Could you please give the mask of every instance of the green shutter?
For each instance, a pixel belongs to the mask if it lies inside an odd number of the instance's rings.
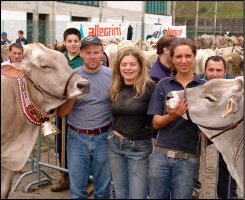
[[[62,1],[64,2],[77,4],[88,5],[97,6],[98,8],[99,4],[98,1]]]
[[[167,3],[167,1],[146,1],[145,4],[145,12],[147,13],[158,14],[162,15],[166,15]]]

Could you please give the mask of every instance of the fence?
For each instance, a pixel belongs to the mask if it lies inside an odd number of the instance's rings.
[[[53,170],[64,171],[62,172],[67,172],[67,169],[59,167],[58,157],[56,155],[55,160],[50,160],[51,154],[55,152],[55,147],[52,142],[54,139],[54,135],[47,139],[41,139],[41,134],[39,134],[37,140],[37,144],[32,153],[29,160],[28,159],[29,170],[21,175],[18,180],[12,188],[12,192],[15,192],[22,181],[26,176],[36,175],[36,180],[30,183],[25,187],[24,191],[27,192],[35,185],[40,184],[44,182],[52,183],[54,181],[52,177],[42,168],[49,168]],[[206,188],[206,199],[216,199],[217,193],[216,195],[218,167],[217,169],[218,161],[218,156],[216,148],[212,145],[205,149],[205,157],[204,164],[206,169],[205,172],[205,178],[207,183]],[[49,159],[45,160],[41,157],[42,153],[42,149],[41,146],[47,146],[48,158]],[[41,178],[41,174],[45,175],[45,178]],[[201,178],[201,172],[200,174],[200,180]],[[204,184],[201,186],[204,187]]]
[[[244,34],[244,18],[217,18],[216,25],[216,27],[214,27],[214,19],[212,18],[199,18],[198,20],[197,35],[201,35],[205,33],[207,34],[218,35],[223,35],[227,33],[228,31],[233,33],[235,35],[240,36]],[[174,23],[178,26],[181,26],[186,25],[187,27],[187,37],[194,38],[195,36],[195,28],[196,30],[195,23],[196,18],[181,18],[177,17],[176,19],[176,23]]]

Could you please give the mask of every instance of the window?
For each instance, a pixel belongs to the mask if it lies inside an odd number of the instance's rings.
[[[99,1],[58,1],[60,2],[71,3],[76,4],[87,5],[99,7]]]
[[[145,12],[148,13],[153,14],[166,15],[167,13],[167,1],[146,1],[145,4]]]

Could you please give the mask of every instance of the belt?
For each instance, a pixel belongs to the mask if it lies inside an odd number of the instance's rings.
[[[126,138],[122,138],[116,135],[113,135],[113,137],[117,142],[121,142],[123,144],[133,144],[136,143],[132,140],[130,140]]]
[[[68,127],[75,131],[77,131],[77,132],[86,134],[90,135],[94,135],[106,132],[110,129],[108,128],[111,128],[112,123],[110,121],[110,123],[103,127],[102,128],[94,129],[87,130],[79,129],[71,125],[68,125]]]
[[[196,154],[181,152],[171,151],[165,148],[160,147],[156,147],[155,145],[154,150],[157,152],[167,156],[168,157],[181,159],[196,158],[200,157],[200,155]]]

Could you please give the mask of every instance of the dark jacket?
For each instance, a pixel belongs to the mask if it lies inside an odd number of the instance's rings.
[[[227,73],[225,75],[225,79],[234,79],[235,77]],[[197,75],[202,79],[207,80],[205,73],[201,74]]]

